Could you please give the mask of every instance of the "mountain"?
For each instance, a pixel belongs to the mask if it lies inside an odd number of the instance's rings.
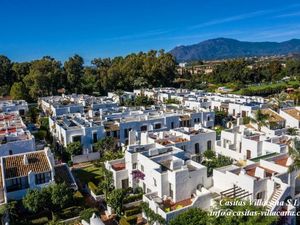
[[[176,47],[169,52],[175,57],[178,62],[184,62],[198,60],[209,60],[224,59],[242,57],[258,56],[279,55],[283,55],[291,53],[300,53],[300,39],[292,39],[288,41],[280,42],[255,42],[239,41],[234,39],[222,38],[217,38],[204,41],[197,44],[185,46],[180,46]]]

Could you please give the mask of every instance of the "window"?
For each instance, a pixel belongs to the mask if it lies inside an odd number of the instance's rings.
[[[207,150],[211,150],[212,145],[210,144],[212,143],[210,139],[207,143]]]
[[[147,131],[147,125],[142,125],[144,126],[140,126],[142,127],[140,128],[142,132],[145,131]]]
[[[129,131],[131,131],[131,128],[126,129],[128,128],[124,129],[124,134],[125,138],[128,138]]]
[[[154,129],[160,129],[161,128],[161,124],[159,123],[157,124],[155,124]]]
[[[144,173],[144,167],[145,166],[141,165],[141,169]]]
[[[113,131],[113,137],[118,138],[118,132],[117,131]]]
[[[174,129],[174,122],[171,122],[171,129]]]
[[[13,151],[11,150],[9,150],[9,155],[12,155],[13,153]]]
[[[72,140],[74,141],[72,142],[80,142],[81,144],[81,136],[73,136]]]
[[[258,194],[257,192],[256,199],[263,199],[263,192],[259,192]]]
[[[153,178],[154,185],[156,188],[157,184],[156,179]]]
[[[123,179],[122,182],[122,189],[127,189],[129,187],[129,183],[128,179]]]
[[[48,172],[50,173],[44,173],[36,174],[35,177],[35,183],[38,184],[42,184],[46,183],[50,181],[50,174],[52,173]]]
[[[132,168],[135,169],[137,168],[137,163],[133,163]]]
[[[93,134],[93,143],[96,143],[97,141],[97,133],[95,131]]]
[[[200,153],[199,148],[199,143],[196,143],[195,146],[195,154],[199,154]]]

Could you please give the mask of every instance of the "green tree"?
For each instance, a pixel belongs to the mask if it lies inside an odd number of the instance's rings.
[[[81,220],[84,220],[88,222],[90,221],[90,219],[94,213],[97,214],[98,214],[98,210],[94,208],[87,208],[80,212],[80,216],[79,214]]]
[[[214,159],[216,156],[215,152],[213,150],[209,149],[203,152],[203,156],[207,158],[208,159]]]
[[[21,82],[26,75],[29,74],[31,64],[27,62],[21,62],[23,63],[14,62],[12,66],[12,70],[14,73],[15,80],[18,82]]]
[[[97,141],[94,145],[94,149],[100,152],[101,156],[106,152],[108,151],[112,151],[115,150],[115,141],[113,137],[106,137],[102,139]]]
[[[84,61],[82,57],[76,54],[75,56],[69,58],[64,64],[64,68],[66,72],[67,76],[68,86],[69,91],[77,93],[78,92],[81,90],[80,82],[82,78],[84,71],[84,66],[83,68]]]
[[[30,122],[33,123],[37,123],[38,117],[39,116],[38,113],[38,109],[35,107],[30,107],[26,115],[26,117],[28,117]]]
[[[295,138],[290,141],[291,142],[289,148],[289,154],[293,161],[293,162],[289,167],[289,171],[292,172],[300,169],[300,143],[298,139],[296,138]]]
[[[149,207],[148,203],[144,202],[142,202],[141,205],[143,211],[147,219],[147,223],[150,225],[152,225],[156,222],[158,222],[160,224],[166,224],[166,222],[163,217],[162,217],[158,214],[157,214],[151,209]]]
[[[107,204],[112,208],[113,208],[117,216],[120,217],[122,212],[123,206],[123,201],[126,195],[125,191],[122,189],[113,189],[109,194],[107,200]]]
[[[27,92],[28,94],[28,89],[27,91],[26,87],[23,82],[15,82],[12,86],[10,90],[10,97],[11,95],[12,99],[16,100],[20,99],[18,100],[26,100],[28,99]]]
[[[298,133],[298,129],[296,128],[288,128],[287,130],[287,134],[292,136],[296,136]]]
[[[11,85],[13,83],[14,79],[12,75],[12,64],[9,58],[3,55],[0,55],[0,86],[5,85]]]
[[[270,225],[274,225],[278,222],[279,218],[275,216],[262,216],[258,214],[258,215],[249,216],[245,215],[236,216],[234,215],[230,215],[215,217],[211,216],[208,221],[212,224],[233,224],[240,225],[244,224],[248,225],[257,224]],[[218,204],[215,210],[227,210],[239,212],[260,212],[265,211],[267,210],[263,207],[259,207],[254,205],[248,201],[244,201],[244,205],[229,205],[225,203],[228,202],[232,202],[236,201],[235,199],[231,199],[225,200],[227,199],[223,200],[222,204]]]
[[[100,168],[102,176],[101,175],[101,179],[98,185],[99,189],[103,191],[105,198],[105,200],[109,200],[108,199],[109,192],[113,189],[113,176],[112,172],[107,170],[104,166],[103,163]]]
[[[208,221],[208,217],[207,212],[204,211],[199,208],[192,208],[180,214],[173,219],[169,222],[169,225],[204,225],[209,224]]]
[[[261,128],[264,126],[266,126],[270,123],[268,123],[269,116],[268,114],[264,114],[260,109],[255,112],[254,118],[251,118],[251,121],[257,124],[259,132],[260,130],[261,132]]]
[[[30,189],[22,200],[24,207],[30,211],[35,213],[43,209],[45,209],[46,206],[49,206],[49,192],[45,189],[40,190],[38,189]]]
[[[68,144],[67,145],[66,151],[71,155],[78,155],[82,154],[82,147],[79,141],[75,141],[77,142],[72,142]]]
[[[60,183],[58,184],[52,185],[49,187],[51,192],[51,200],[52,204],[56,207],[58,207],[61,209],[66,207],[70,205],[73,201],[73,191],[64,183]]]

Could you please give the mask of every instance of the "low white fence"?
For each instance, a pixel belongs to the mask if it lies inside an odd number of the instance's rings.
[[[98,152],[92,152],[92,153],[81,155],[72,156],[71,158],[74,164],[79,163],[91,161],[95,160],[100,159],[100,153]]]

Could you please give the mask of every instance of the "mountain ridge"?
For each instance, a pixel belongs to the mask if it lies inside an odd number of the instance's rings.
[[[229,38],[219,37],[221,38],[210,39],[200,42],[196,44],[188,45],[184,45],[178,46],[169,51],[176,59],[179,62],[187,62],[197,60],[213,60],[234,58],[243,57],[263,56],[276,55],[281,55],[293,53],[300,53],[300,39],[293,39],[281,42],[274,42],[268,41],[260,42],[240,41],[235,39]]]

